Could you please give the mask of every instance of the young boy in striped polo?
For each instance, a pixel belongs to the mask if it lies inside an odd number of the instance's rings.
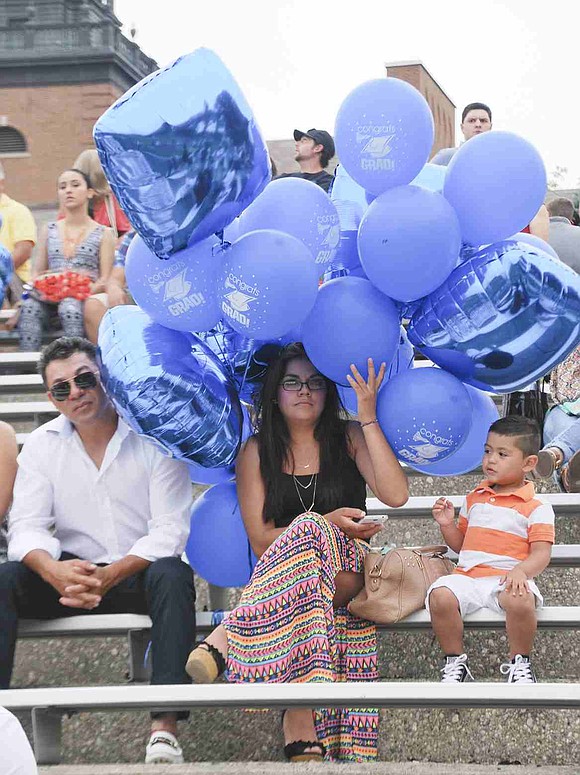
[[[554,537],[554,513],[552,507],[536,497],[534,484],[524,478],[536,465],[541,444],[540,431],[536,422],[520,416],[508,416],[493,423],[488,432],[482,464],[485,480],[473,491],[466,496],[456,525],[453,505],[444,496],[435,502],[432,512],[447,545],[460,556],[453,574],[439,578],[427,591],[426,606],[430,613],[433,629],[445,655],[441,682],[462,682],[472,677],[463,643],[463,616],[482,608],[505,613],[511,661],[500,666],[501,673],[508,676],[508,683],[532,683],[536,681],[530,662],[530,655],[537,626],[536,609],[544,603],[533,578],[548,566]]]

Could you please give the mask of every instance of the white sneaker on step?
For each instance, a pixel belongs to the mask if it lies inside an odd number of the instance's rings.
[[[517,653],[511,662],[505,663],[500,666],[500,671],[502,675],[507,675],[507,683],[532,684],[537,682],[529,659]]]
[[[474,679],[469,669],[468,664],[467,655],[463,654],[458,656],[447,656],[444,666],[441,670],[442,676],[441,683],[459,683]]]
[[[171,732],[160,730],[151,733],[149,741],[146,747],[146,751],[145,764],[180,764],[184,762],[183,753],[177,739]]]

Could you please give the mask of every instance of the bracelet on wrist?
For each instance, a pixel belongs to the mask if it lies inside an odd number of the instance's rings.
[[[374,418],[376,419],[362,423],[360,423],[360,427],[363,428],[370,425],[374,424],[378,424],[378,419]]]

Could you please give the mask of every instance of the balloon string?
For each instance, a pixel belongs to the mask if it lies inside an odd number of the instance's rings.
[[[241,384],[239,389],[240,393],[243,389],[245,384],[247,374],[249,369],[251,358],[253,357],[254,351],[253,345],[254,339],[250,339],[248,340],[251,350],[251,352],[248,357],[243,375]]]

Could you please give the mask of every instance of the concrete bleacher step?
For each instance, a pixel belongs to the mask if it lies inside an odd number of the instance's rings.
[[[272,762],[247,761],[218,763],[202,762],[178,765],[88,765],[58,766],[39,769],[39,775],[148,775],[229,775],[271,775],[275,772],[296,773],[296,764],[279,761],[273,766]],[[359,763],[348,763],[348,775],[499,775],[538,775],[537,765],[517,766],[490,764],[486,765],[462,764],[460,770],[457,765],[434,763],[427,761],[399,761],[401,762]],[[320,775],[344,775],[345,764],[325,761],[323,764],[305,763],[300,764],[300,773],[320,773]],[[540,770],[541,775],[578,775],[577,767],[559,766],[547,766]]]

